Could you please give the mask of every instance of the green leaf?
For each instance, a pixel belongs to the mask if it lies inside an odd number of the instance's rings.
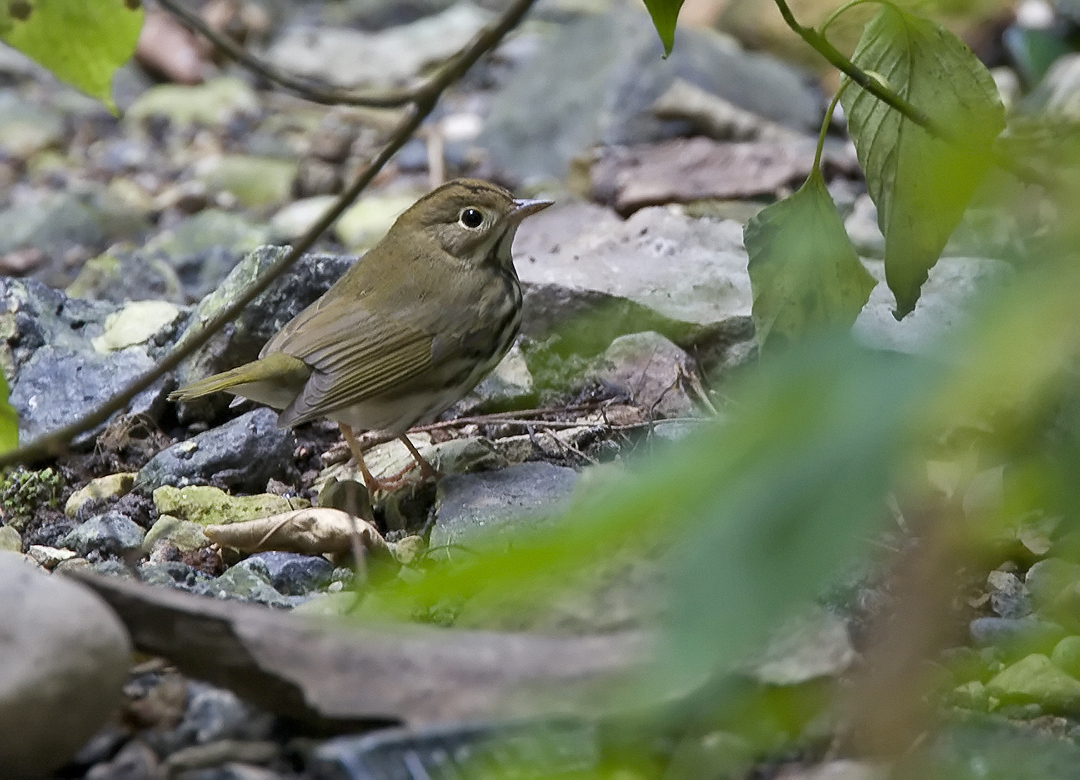
[[[819,171],[814,171],[803,186],[791,196],[766,208],[748,222],[744,230],[744,244],[749,255],[749,272],[753,295],[753,316],[759,347],[764,350],[766,344],[797,340],[812,330],[850,327],[867,300],[876,282],[862,264],[851,242]]]
[[[0,453],[18,448],[18,421],[16,412],[8,402],[8,388],[4,374],[0,370]]]
[[[866,28],[852,60],[861,68],[881,74],[895,92],[923,111],[960,142],[952,143],[937,139],[861,88],[851,85],[841,97],[849,127],[885,239],[886,279],[897,300],[896,317],[903,317],[915,307],[921,287],[961,217],[975,189],[991,161],[990,146],[1004,126],[1004,109],[990,74],[965,44],[941,26],[886,4]]]
[[[672,559],[678,563],[674,584],[673,625],[662,674],[674,675],[675,684],[686,684],[740,658],[795,609],[807,603],[855,555],[886,517],[885,498],[897,463],[909,442],[920,407],[916,400],[936,387],[938,369],[925,360],[860,350],[847,337],[785,351],[761,365],[758,373],[736,390],[738,419],[709,437],[686,441],[683,484],[671,483],[672,496],[713,486],[695,515],[701,522]],[[669,517],[689,509],[675,496]]]
[[[0,33],[5,41],[51,70],[56,76],[104,103],[112,111],[117,111],[111,96],[111,81],[115,70],[133,55],[143,19],[143,12],[140,0],[0,0],[11,27]]]
[[[664,47],[666,57],[671,53],[674,43],[674,38],[677,18],[684,0],[644,0],[645,5],[648,10]]]

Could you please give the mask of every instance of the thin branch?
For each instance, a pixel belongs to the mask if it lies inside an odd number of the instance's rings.
[[[286,72],[253,55],[226,35],[221,34],[209,25],[196,13],[177,0],[158,0],[159,4],[167,10],[185,26],[205,37],[220,50],[236,61],[269,81],[295,92],[313,102],[330,105],[348,105],[375,108],[390,108],[401,107],[413,101],[416,89],[400,89],[381,91],[359,91],[336,89]]]
[[[154,367],[84,417],[45,435],[17,449],[0,455],[0,468],[20,462],[31,462],[61,454],[74,437],[103,423],[114,413],[124,408],[136,395],[149,387],[209,340],[211,336],[236,316],[299,258],[359,195],[400,147],[404,145],[434,107],[442,92],[515,27],[535,0],[516,0],[495,22],[484,28],[435,75],[415,92],[412,103],[406,110],[389,139],[351,185],[308,231],[297,241],[289,252],[269,267],[237,300],[211,320],[183,345],[175,348]]]

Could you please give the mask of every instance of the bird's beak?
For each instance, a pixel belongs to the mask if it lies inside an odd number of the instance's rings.
[[[553,205],[554,201],[539,199],[515,199],[514,206],[509,216],[512,221],[519,222],[526,217],[539,212],[548,207]]]

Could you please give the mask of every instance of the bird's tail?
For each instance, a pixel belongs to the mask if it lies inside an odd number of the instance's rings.
[[[188,384],[171,393],[168,397],[170,401],[187,401],[221,391],[239,392],[243,386],[270,384],[274,386],[302,386],[310,374],[310,368],[299,359],[282,353],[272,353],[266,357],[238,367]]]

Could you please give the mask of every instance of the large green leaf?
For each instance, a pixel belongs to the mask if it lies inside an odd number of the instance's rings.
[[[0,26],[0,35],[7,42],[51,70],[56,76],[101,101],[115,112],[115,106],[111,96],[111,81],[115,70],[132,56],[143,21],[142,0],[8,0],[0,3],[8,15],[8,30]]]
[[[0,453],[15,449],[18,445],[18,422],[16,412],[8,402],[8,388],[4,374],[0,370]]]
[[[714,488],[696,515],[705,522],[685,538],[675,585],[672,632],[665,665],[681,685],[726,666],[747,652],[791,612],[811,598],[848,562],[886,518],[885,499],[897,460],[913,433],[919,398],[936,384],[935,367],[901,356],[859,350],[845,339],[788,350],[761,365],[761,371],[738,395],[738,420],[708,445],[703,441],[687,445],[688,454],[697,455],[701,464],[685,478],[693,484],[708,474]]]
[[[897,300],[896,317],[903,317],[915,307],[921,286],[961,217],[975,189],[991,161],[990,146],[1004,126],[1004,110],[991,76],[966,45],[941,26],[886,4],[866,28],[852,59],[860,68],[880,74],[894,91],[931,117],[954,138],[954,143],[936,138],[861,88],[850,86],[841,98],[849,126],[885,238],[886,279]]]
[[[645,5],[649,12],[664,47],[666,57],[672,52],[677,18],[684,0],[644,0]]]
[[[813,330],[850,327],[867,300],[876,282],[860,261],[819,172],[815,171],[798,191],[791,196],[766,208],[748,222],[744,230],[744,243],[749,255],[749,272],[753,293],[753,316],[759,346],[798,339]]]

